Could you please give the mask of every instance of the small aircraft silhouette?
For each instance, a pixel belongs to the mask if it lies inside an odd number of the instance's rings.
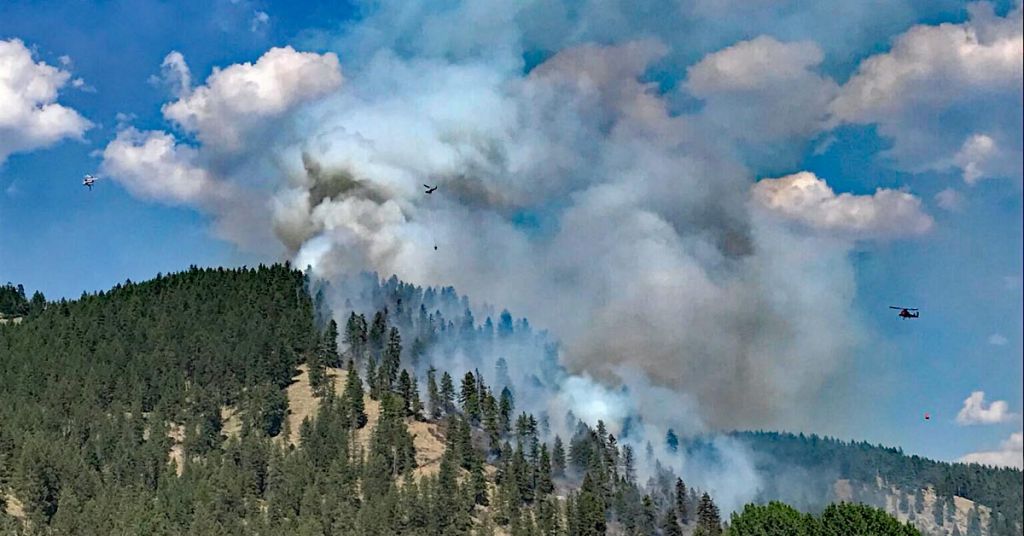
[[[904,319],[911,318],[918,318],[920,314],[918,309],[914,308],[907,308],[895,306],[890,306],[891,309],[901,310],[897,315]]]
[[[438,186],[436,185],[432,187],[428,185],[424,184],[424,188],[426,188],[425,194],[431,194],[435,191],[437,190]]]
[[[91,192],[92,187],[98,178],[90,174],[86,174],[82,181],[83,186],[87,186]]]

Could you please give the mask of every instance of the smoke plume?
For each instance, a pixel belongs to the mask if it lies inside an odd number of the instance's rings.
[[[541,382],[554,428],[566,410],[591,423],[599,418],[640,450],[648,440],[662,450],[665,429],[698,434],[736,428],[831,429],[822,418],[843,401],[841,374],[861,332],[851,308],[856,286],[848,254],[856,241],[925,232],[932,224],[914,195],[887,189],[868,195],[835,194],[823,179],[811,174],[783,177],[758,188],[762,162],[792,169],[785,155],[797,154],[828,129],[829,104],[843,89],[818,70],[826,55],[809,34],[791,42],[729,30],[735,39],[708,53],[707,33],[696,22],[713,7],[577,10],[559,2],[454,4],[443,7],[385,1],[366,6],[363,20],[306,37],[326,54],[276,47],[254,62],[218,70],[197,88],[180,53],[164,63],[174,67],[177,99],[162,108],[167,120],[201,143],[194,148],[163,132],[124,131],[104,152],[106,171],[133,191],[209,212],[223,237],[292,261],[335,285],[338,316],[357,306],[360,286],[344,282],[353,275],[368,270],[425,286],[453,286],[473,299],[473,311],[505,306],[561,342],[556,356],[515,345],[488,353],[490,364],[502,353],[512,370],[535,372],[556,362],[553,375]],[[757,479],[742,448],[722,438],[716,463],[705,463],[660,451],[678,469],[718,485],[726,507],[750,499]],[[438,351],[436,358],[458,369],[478,365],[470,355]],[[780,14],[778,28],[819,28]],[[773,8],[765,2],[750,14],[767,21]],[[523,377],[515,381],[521,393],[535,384]],[[439,186],[428,196],[423,185]]]

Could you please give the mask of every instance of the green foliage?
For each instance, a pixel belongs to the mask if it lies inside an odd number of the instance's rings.
[[[789,506],[778,502],[771,502],[766,505],[747,504],[741,512],[732,514],[728,532],[728,536],[812,536],[819,533],[818,521],[809,515],[801,513]]]
[[[26,297],[24,287],[20,284],[16,286],[8,282],[6,285],[0,286],[0,318],[7,317],[18,317],[28,315],[30,307],[29,302]]]
[[[827,536],[920,536],[920,532],[909,524],[902,524],[895,518],[880,509],[861,504],[840,503],[828,506],[819,517],[821,528],[819,534]]]
[[[905,454],[899,449],[877,446],[864,442],[846,442],[812,435],[759,432],[740,432],[732,435],[748,444],[751,449],[760,453],[759,473],[766,475],[764,495],[786,501],[811,511],[820,511],[832,497],[832,487],[837,479],[848,479],[855,483],[867,483],[867,490],[875,490],[876,476],[882,476],[885,485],[908,491],[933,488],[941,501],[957,495],[989,507],[1003,516],[1011,526],[1024,523],[1024,473],[1020,469],[987,467],[975,464],[945,463]],[[793,474],[794,470],[817,478],[805,478],[802,496],[790,495],[791,486],[775,485],[772,475]],[[914,511],[921,513],[924,501],[914,497]],[[941,512],[935,511],[935,521],[942,527],[944,520]],[[868,496],[857,500],[878,502],[881,498]],[[948,505],[938,508],[948,512]]]

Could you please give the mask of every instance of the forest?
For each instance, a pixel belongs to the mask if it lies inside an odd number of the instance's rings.
[[[330,306],[339,291],[285,264],[233,269],[196,268],[67,300],[26,299],[21,287],[4,286],[4,314],[24,316],[22,323],[0,324],[0,500],[0,532],[7,534],[107,535],[111,534],[488,535],[533,536],[783,534],[918,534],[916,529],[871,506],[852,504],[808,505],[809,515],[779,503],[753,504],[731,515],[721,512],[711,490],[700,489],[656,460],[618,440],[602,422],[586,423],[568,413],[554,426],[550,414],[535,413],[529,401],[557,371],[555,343],[504,311],[479,323],[454,289],[424,289],[391,279],[360,286],[338,321]],[[859,478],[900,467],[891,477],[908,486],[929,482],[942,492],[969,493],[1013,519],[1011,483],[1020,481],[1020,472],[944,464],[893,454],[898,460],[855,445],[794,435],[738,434],[781,465],[845,460],[848,477]],[[316,414],[291,429],[289,391],[300,377],[306,378],[315,400]],[[427,431],[444,445],[436,463],[423,464],[416,445]],[[1020,524],[985,527],[989,534],[1019,534]],[[512,344],[519,359],[499,357]],[[230,429],[224,415],[233,414],[239,423]],[[700,448],[699,441],[688,441],[685,448]]]

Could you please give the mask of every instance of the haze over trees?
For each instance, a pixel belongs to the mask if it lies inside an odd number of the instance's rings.
[[[437,352],[494,352],[494,341],[513,341],[543,364],[552,358],[550,344],[523,319],[515,320],[505,311],[480,323],[452,289],[422,289],[393,280],[374,283],[364,301],[370,309],[352,311],[337,323],[326,306],[325,290],[286,264],[237,269],[195,269],[68,300],[25,300],[23,288],[4,286],[3,307],[25,317],[21,324],[0,324],[0,499],[0,532],[32,534],[280,534],[588,536],[597,534],[662,535],[776,534],[762,527],[791,526],[811,534],[852,534],[866,526],[880,534],[917,534],[874,508],[846,505],[812,508],[815,517],[782,505],[750,506],[735,516],[721,511],[711,490],[700,489],[609,433],[604,422],[586,423],[566,414],[566,436],[551,432],[551,415],[531,413],[517,396],[517,386],[538,372],[518,370],[514,359],[494,359],[488,372],[450,368]],[[949,476],[948,489],[969,493],[998,510],[1019,532],[1004,484],[1020,479],[1020,472],[998,473],[907,458],[819,440],[813,449],[787,436],[744,435],[785,464],[806,457],[811,468],[832,456],[854,464],[843,473],[858,479],[910,463],[921,471],[898,477],[908,487],[928,479]],[[288,390],[302,367],[316,400],[316,415],[290,430]],[[436,462],[421,467],[416,435],[429,433],[445,445]],[[700,449],[699,441],[668,434],[665,445],[671,450]],[[239,420],[236,431],[227,431],[225,414]]]

